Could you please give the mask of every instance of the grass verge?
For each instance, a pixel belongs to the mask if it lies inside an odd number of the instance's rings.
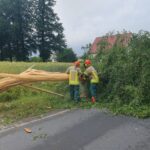
[[[33,91],[29,89],[22,87],[19,86],[11,89],[5,92],[0,94],[0,125],[7,125],[15,122],[25,118],[39,116],[47,113],[54,110],[59,109],[69,109],[74,108],[89,109],[91,108],[106,109],[110,111],[116,115],[120,114],[137,117],[140,118],[146,118],[150,117],[150,105],[138,105],[138,106],[127,104],[129,105],[121,104],[117,102],[109,102],[109,103],[104,100],[100,99],[98,103],[92,104],[91,102],[84,99],[79,103],[75,103],[69,99],[69,87],[67,82],[54,83],[48,82],[43,82],[41,83],[35,84],[35,86],[45,89],[54,91],[55,92],[60,93],[65,95],[64,98],[59,97],[54,95],[51,95],[44,93]],[[18,73],[25,70],[33,64],[31,63],[12,63],[12,64],[5,62],[7,63],[0,63],[1,72],[7,72]],[[53,64],[49,63],[43,64],[45,63],[38,64],[37,62],[37,68],[35,69],[39,69],[51,71],[59,71],[61,67],[61,71],[64,72],[69,65],[70,64],[63,64],[57,63]]]
[[[69,88],[66,82],[58,83],[47,83],[43,82],[42,84],[37,84],[35,85],[45,89],[49,89],[65,95],[65,97],[63,98],[53,95],[51,95],[34,91],[32,91],[29,89],[17,87],[8,91],[4,93],[0,94],[1,99],[0,102],[0,124],[3,125],[7,125],[15,122],[25,118],[43,115],[51,111],[58,109],[70,109],[75,108],[88,109],[95,108],[102,109],[106,109],[116,115],[122,114],[124,115],[133,116],[139,118],[146,118],[150,117],[150,105],[133,106],[127,105],[122,105],[115,103],[107,103],[103,101],[100,101],[94,104],[91,103],[90,100],[88,101],[85,99],[81,99],[83,100],[79,103],[75,103],[69,99]]]

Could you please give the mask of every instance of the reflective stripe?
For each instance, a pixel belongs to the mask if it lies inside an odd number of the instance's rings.
[[[70,70],[69,77],[69,84],[72,85],[79,85],[79,81],[78,72],[77,70],[72,70],[74,69]]]
[[[99,83],[99,78],[97,72],[93,66],[89,66],[91,67],[88,67],[84,73],[84,74],[89,76],[91,80],[89,81],[92,83]]]
[[[70,72],[71,80],[74,81],[75,81],[75,79],[77,71],[73,70],[71,71]]]
[[[96,71],[92,71],[92,76],[91,83],[99,83],[99,78]]]

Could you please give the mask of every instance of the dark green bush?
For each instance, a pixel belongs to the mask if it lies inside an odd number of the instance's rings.
[[[100,52],[97,56],[96,60],[97,60],[95,65],[98,70],[101,70],[101,74],[104,80],[105,79],[102,84],[100,86],[100,91],[99,91],[101,98],[102,98],[108,101],[114,102],[119,100],[122,104],[128,104],[137,105],[146,104],[150,104],[150,32],[142,31],[141,31],[137,34],[133,34],[130,42],[128,46],[124,47],[118,44],[115,44],[109,51],[105,52]]]

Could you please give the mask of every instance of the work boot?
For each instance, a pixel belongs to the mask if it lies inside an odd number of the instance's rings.
[[[95,97],[92,96],[91,101],[93,103],[97,102],[96,101]]]

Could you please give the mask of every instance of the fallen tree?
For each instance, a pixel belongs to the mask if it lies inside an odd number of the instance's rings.
[[[0,92],[6,91],[7,90],[18,85],[26,85],[30,83],[46,81],[64,81],[68,80],[68,74],[64,73],[56,72],[49,72],[41,70],[37,70],[29,68],[29,69],[24,72],[23,72],[19,74],[14,74],[0,73],[0,78],[3,78],[0,81]]]

